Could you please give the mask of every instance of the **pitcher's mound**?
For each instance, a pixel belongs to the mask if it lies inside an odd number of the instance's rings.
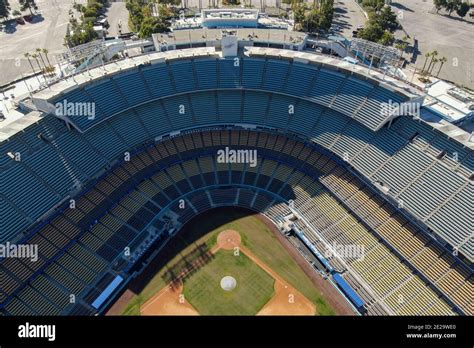
[[[217,238],[217,243],[220,249],[221,248],[227,250],[231,250],[236,247],[240,245],[241,241],[241,239],[240,235],[237,231],[233,230],[225,230],[221,232],[220,232]]]

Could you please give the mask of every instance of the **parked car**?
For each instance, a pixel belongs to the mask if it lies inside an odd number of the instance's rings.
[[[104,28],[109,28],[109,24],[107,18],[103,17],[105,18],[98,18],[95,22],[94,20],[94,25],[97,26],[102,26]]]
[[[28,22],[32,22],[33,18],[33,16],[31,15],[27,15],[23,16],[23,19]]]
[[[26,24],[25,23],[25,20],[24,19],[20,17],[21,18],[16,18],[16,23],[22,25]]]

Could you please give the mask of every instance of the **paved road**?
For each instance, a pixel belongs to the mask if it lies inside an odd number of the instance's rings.
[[[418,69],[422,68],[425,60],[424,54],[435,49],[439,52],[439,56],[445,56],[449,61],[443,66],[440,77],[474,89],[474,41],[473,37],[474,29],[474,20],[470,19],[467,15],[465,20],[461,20],[454,12],[451,19],[441,12],[438,15],[433,12],[432,2],[428,0],[398,0],[391,3],[395,11],[400,11],[399,21],[410,36],[418,40],[418,46],[419,54],[415,63]],[[438,69],[436,67],[433,71],[437,73]],[[404,33],[398,33],[399,37]]]
[[[366,18],[363,12],[360,7],[356,4],[355,0],[335,0],[335,12],[333,21],[332,30],[336,33],[344,36],[349,39],[353,38],[352,37],[352,32],[360,25],[364,25]]]
[[[130,31],[128,27],[128,11],[126,8],[126,2],[113,2],[108,9],[107,14],[107,18],[110,26],[108,29],[108,36],[114,36],[114,37],[118,35],[118,24],[121,23],[122,33],[127,33]]]

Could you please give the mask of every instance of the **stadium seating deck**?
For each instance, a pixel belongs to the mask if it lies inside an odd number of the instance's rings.
[[[184,223],[201,211],[224,205],[236,205],[251,208],[270,215],[275,206],[289,199],[293,199],[298,210],[313,229],[320,232],[311,239],[322,238],[331,243],[364,245],[366,253],[364,260],[348,257],[348,272],[355,272],[370,290],[365,296],[376,296],[376,303],[381,303],[397,314],[454,314],[451,302],[469,314],[469,294],[472,289],[472,277],[460,263],[416,229],[408,230],[409,223],[394,207],[390,208],[356,176],[336,163],[335,159],[316,151],[314,147],[298,146],[296,141],[272,134],[244,131],[216,131],[197,133],[183,143],[181,137],[169,139],[134,156],[132,160],[105,175],[83,198],[77,201],[78,210],[69,209],[33,236],[36,242],[42,242],[43,262],[37,277],[24,263],[15,265],[4,261],[0,264],[10,275],[2,291],[10,298],[3,310],[5,314],[61,314],[72,313],[78,309],[64,300],[64,294],[72,291],[78,295],[82,310],[92,311],[90,298],[99,291],[99,279],[124,257],[123,253],[126,246],[133,246],[132,251],[139,250],[148,237],[147,225],[171,209],[180,223]],[[245,144],[255,143],[259,151],[258,165],[254,168],[244,164],[223,165],[216,162],[212,149],[237,143]],[[208,185],[226,185],[220,188],[194,189],[191,179],[196,176]],[[132,180],[153,168],[158,171],[163,162],[167,169],[142,180]],[[447,295],[448,303],[426,285],[426,279]],[[182,212],[173,201],[184,195],[189,205]],[[53,287],[51,294],[39,295],[36,286]],[[102,211],[102,217],[93,215],[95,204],[109,206]],[[378,305],[371,304],[369,312],[374,314],[381,310]],[[362,223],[358,217],[369,214],[375,217]],[[420,278],[405,262],[416,267],[424,276]],[[330,260],[339,268],[344,266],[336,257]],[[158,162],[151,160],[157,153],[161,154]],[[380,243],[379,238],[385,239],[390,247]],[[177,158],[177,148],[184,149]],[[453,281],[457,282],[456,290],[451,286]],[[360,285],[357,291],[368,291]],[[235,172],[242,175],[230,175]]]
[[[371,291],[379,299],[373,309],[375,314],[384,303],[396,314],[451,314],[459,309],[472,315],[472,274],[469,270],[474,253],[472,213],[474,209],[473,153],[424,123],[408,117],[399,117],[389,126],[373,132],[383,122],[382,107],[384,103],[406,101],[400,94],[326,67],[318,68],[284,60],[244,58],[237,65],[234,59],[197,59],[145,65],[81,86],[54,98],[51,102],[95,102],[97,108],[95,118],[69,117],[76,128],[70,129],[56,117],[48,114],[37,123],[0,144],[0,166],[2,186],[0,201],[2,220],[0,242],[34,240],[41,244],[41,262],[33,266],[2,260],[1,265],[6,281],[0,293],[0,298],[14,298],[1,310],[9,314],[36,314],[93,313],[87,298],[99,291],[99,277],[121,270],[123,248],[131,244],[138,249],[150,239],[149,222],[159,215],[161,225],[167,211],[183,223],[196,214],[212,207],[231,204],[252,208],[267,213],[283,201],[293,200],[307,221],[321,235],[313,236],[315,242],[323,243],[319,237],[340,243],[362,243],[368,250],[367,260],[359,262],[351,258],[346,277],[352,283],[351,272],[356,272],[371,290],[360,287],[360,293],[367,297]],[[218,148],[237,145],[246,149],[258,148],[258,166],[216,163],[215,154]],[[238,130],[234,125],[242,123],[271,128],[271,132]],[[182,216],[173,204],[177,198],[187,194],[188,207]],[[80,297],[78,305],[65,304],[64,294],[72,291]],[[184,134],[170,133],[204,126],[214,127],[209,130]],[[78,209],[67,209],[67,201],[74,196]],[[289,133],[297,134],[306,140],[288,139]],[[216,129],[218,125],[233,126],[233,130]],[[42,294],[40,289],[51,289],[51,296]],[[130,161],[123,162],[127,151],[132,154]],[[446,296],[441,298],[428,284]],[[461,259],[452,255],[453,250],[460,253]],[[335,258],[331,261],[341,267],[340,261]],[[235,185],[231,189],[216,186]]]

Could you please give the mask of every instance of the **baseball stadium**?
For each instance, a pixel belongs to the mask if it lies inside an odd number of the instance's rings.
[[[474,257],[474,138],[428,105],[424,91],[382,70],[327,54],[306,51],[314,43],[305,35],[276,29],[236,28],[181,29],[167,34],[153,34],[154,51],[89,67],[33,91],[21,104],[26,115],[0,128],[1,212],[0,244],[5,245],[35,245],[38,249],[37,259],[1,257],[0,314],[5,316],[46,315],[88,316],[97,315],[425,315],[474,315],[472,264]]]

